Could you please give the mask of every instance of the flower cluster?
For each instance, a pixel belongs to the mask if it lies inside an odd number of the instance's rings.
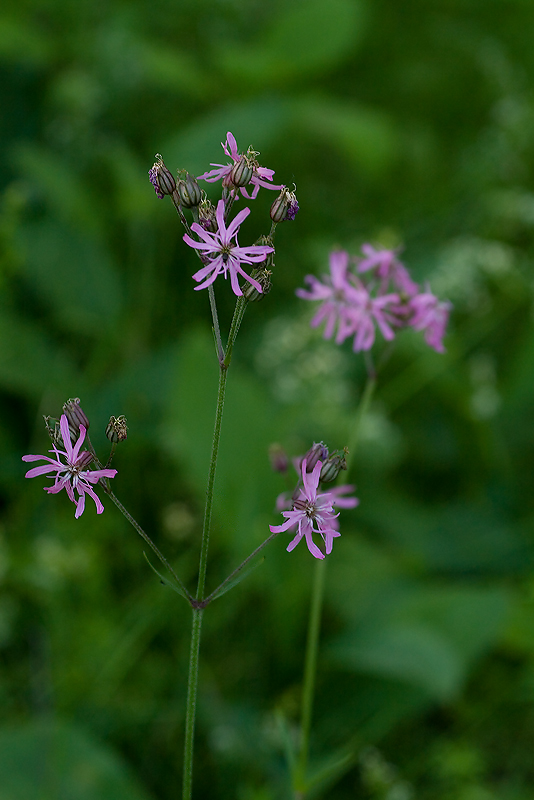
[[[54,454],[55,458],[42,455],[26,455],[21,458],[24,462],[45,461],[49,463],[30,469],[24,477],[31,478],[41,475],[56,479],[52,487],[43,487],[48,494],[55,494],[65,489],[70,500],[76,504],[75,518],[80,517],[85,507],[85,495],[89,495],[95,503],[98,515],[103,512],[104,507],[93,488],[102,478],[113,478],[117,471],[113,469],[88,470],[87,468],[96,456],[91,452],[81,450],[86,434],[87,428],[82,424],[78,424],[79,435],[74,445],[71,440],[71,430],[69,426],[69,420],[65,413],[61,416],[59,427],[64,450],[59,450],[55,443],[49,452]],[[75,489],[79,497],[75,498]]]
[[[159,199],[169,194],[186,229],[183,241],[196,251],[203,266],[193,274],[193,278],[199,285],[194,288],[200,290],[213,284],[218,276],[229,277],[233,292],[238,296],[244,295],[248,300],[258,298],[269,291],[273,252],[272,238],[276,224],[286,220],[294,220],[298,210],[297,196],[284,186],[273,184],[274,171],[260,166],[257,160],[258,153],[250,147],[246,153],[239,153],[236,140],[232,133],[228,131],[226,141],[221,144],[225,154],[231,161],[226,164],[210,164],[214,168],[195,178],[182,170],[183,176],[175,180],[159,154],[149,173],[149,178]],[[270,216],[273,224],[269,236],[260,237],[256,244],[248,247],[240,246],[237,239],[240,226],[250,213],[250,208],[243,208],[233,219],[229,219],[232,206],[240,195],[250,200],[255,200],[261,188],[279,191],[279,195],[271,207]],[[222,198],[215,209],[198,185],[197,180],[204,180],[210,183],[222,181]],[[184,214],[184,209],[189,209],[192,213],[194,221],[189,225]],[[249,284],[243,292],[238,277],[245,279]],[[252,187],[250,194],[246,186]],[[253,275],[249,275],[251,264]]]
[[[301,299],[322,301],[311,322],[313,328],[325,321],[324,338],[330,338],[335,335],[335,341],[339,344],[353,336],[353,351],[369,350],[374,345],[377,326],[386,341],[392,340],[399,329],[409,327],[424,332],[426,343],[439,352],[444,352],[443,340],[451,307],[449,301],[440,301],[426,286],[423,292],[411,278],[405,266],[400,261],[395,250],[376,249],[371,245],[365,243],[362,247],[363,257],[352,258],[347,251],[335,251],[330,254],[330,274],[324,276],[322,281],[311,275],[306,276],[305,280],[310,289],[298,289],[296,293]]]
[[[346,469],[346,462],[337,454],[329,455],[328,450],[322,443],[314,445],[303,458],[296,459],[295,464],[299,477],[298,485],[290,498],[287,493],[279,495],[276,502],[277,511],[281,511],[286,521],[278,526],[270,526],[271,533],[278,533],[297,530],[296,534],[288,546],[286,551],[291,552],[304,537],[309,551],[316,558],[321,559],[332,552],[334,538],[340,537],[338,518],[339,514],[335,508],[355,508],[359,502],[355,496],[347,496],[355,490],[351,484],[331,488],[328,492],[318,492],[319,482],[335,480],[341,469]],[[318,547],[313,538],[314,533],[319,535],[324,543],[325,553]]]

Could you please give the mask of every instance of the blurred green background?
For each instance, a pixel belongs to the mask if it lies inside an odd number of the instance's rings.
[[[329,799],[526,800],[532,798],[534,733],[533,410],[534,8],[529,0],[298,0],[91,0],[4,0],[0,14],[0,409],[0,499],[0,793],[2,800],[169,800],[179,795],[190,617],[188,605],[160,584],[144,560],[142,542],[110,503],[98,518],[91,503],[79,521],[65,496],[48,497],[41,479],[25,481],[21,455],[48,450],[41,414],[59,415],[62,402],[78,395],[92,422],[92,441],[105,459],[108,415],[127,415],[130,435],[115,457],[115,491],[190,584],[195,578],[217,377],[206,292],[194,292],[191,275],[198,267],[170,203],[157,201],[146,174],[159,151],[169,167],[199,174],[223,157],[220,143],[231,129],[243,151],[251,143],[278,182],[296,185],[301,209],[296,222],[279,226],[273,291],[246,313],[229,379],[208,582],[211,589],[267,535],[281,481],[270,469],[266,448],[275,440],[295,455],[322,438],[333,448],[345,445],[364,377],[363,359],[308,328],[312,307],[293,295],[307,273],[326,271],[328,251],[336,245],[356,252],[363,241],[404,246],[403,259],[418,279],[455,304],[444,356],[429,350],[418,334],[403,333],[381,379],[352,471],[361,506],[342,515],[342,534],[330,558],[312,751],[313,770],[348,750],[351,759],[322,790]],[[303,545],[288,556],[282,537],[271,545],[263,565],[205,613],[194,797],[216,800],[289,799],[280,718],[291,734],[296,728],[313,560]],[[245,245],[267,230],[271,192],[261,193],[240,238]],[[216,286],[223,327],[227,326],[234,300],[227,284]]]

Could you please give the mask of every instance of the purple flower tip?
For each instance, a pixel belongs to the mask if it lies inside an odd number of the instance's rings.
[[[292,221],[294,220],[299,210],[299,205],[296,199],[289,205],[286,215],[287,220]]]
[[[155,164],[148,172],[150,181],[154,188],[156,194],[159,199],[164,199],[164,195],[159,186],[158,179],[157,168]]]

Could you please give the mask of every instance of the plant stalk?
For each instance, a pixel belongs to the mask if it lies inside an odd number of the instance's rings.
[[[309,619],[306,648],[301,713],[300,750],[294,780],[295,797],[304,798],[306,790],[306,776],[308,761],[311,725],[317,665],[318,649],[323,602],[326,570],[326,559],[316,560]]]
[[[187,694],[184,751],[182,800],[191,800],[192,790],[193,768],[194,733],[198,684],[199,662],[199,655],[203,609],[199,608],[192,608],[192,625],[189,666],[188,689]]]

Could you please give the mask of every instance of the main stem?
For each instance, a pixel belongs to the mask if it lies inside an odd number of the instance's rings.
[[[306,789],[306,777],[315,685],[320,628],[324,591],[326,567],[326,559],[316,561],[306,647],[303,690],[302,695],[300,746],[300,753],[294,783],[296,798],[304,798]]]
[[[193,607],[192,612],[192,626],[185,728],[183,778],[182,800],[191,800],[193,767],[194,733],[198,684],[199,654],[203,608]],[[206,573],[215,477],[223,410],[227,375],[227,367],[221,364],[219,379],[216,414],[212,447],[207,486],[197,588],[196,600],[200,601],[204,592]]]
[[[236,303],[224,359],[219,353],[219,381],[214,431],[207,486],[196,598],[197,604],[201,601],[204,593],[206,574],[215,478],[220,439],[228,367],[231,361],[233,347],[246,306],[245,298],[239,297]],[[199,665],[199,654],[203,613],[203,608],[199,605],[192,608],[192,625],[185,730],[182,800],[191,800],[192,790],[194,735]],[[214,313],[214,327],[218,330],[218,324]]]
[[[183,776],[182,800],[190,800],[192,792],[193,766],[194,734],[199,667],[199,655],[203,609],[199,608],[192,608],[192,628],[190,650],[188,686],[186,709]]]
[[[215,422],[213,439],[206,494],[202,537],[197,588],[196,599],[201,600],[204,591],[210,531],[213,500],[213,495],[221,428],[227,376],[227,368],[223,365],[220,370]]]

